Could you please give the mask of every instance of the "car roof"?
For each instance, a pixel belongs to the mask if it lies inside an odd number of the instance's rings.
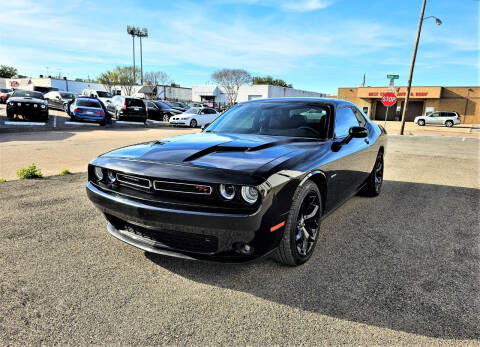
[[[288,102],[312,102],[325,103],[332,104],[336,106],[343,105],[355,105],[350,102],[345,100],[329,98],[309,97],[278,97],[276,98],[271,98],[257,99],[246,101],[239,103],[240,104],[255,103],[260,102],[283,102],[287,103]]]

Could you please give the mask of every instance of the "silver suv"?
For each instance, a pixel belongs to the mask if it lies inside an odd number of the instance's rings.
[[[423,116],[419,116],[415,118],[414,122],[420,126],[423,126],[427,124],[442,125],[449,127],[453,127],[454,124],[461,124],[460,116],[457,112],[453,111],[437,111],[430,114]]]

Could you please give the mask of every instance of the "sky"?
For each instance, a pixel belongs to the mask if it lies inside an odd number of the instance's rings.
[[[103,72],[119,66],[132,65],[132,38],[126,33],[126,26],[131,25],[149,28],[149,37],[143,40],[143,71],[165,71],[174,82],[186,87],[202,84],[212,84],[211,73],[222,68],[242,68],[256,76],[270,75],[282,79],[300,89],[336,94],[338,87],[356,87],[360,84],[365,73],[367,86],[384,86],[388,84],[386,74],[399,74],[396,84],[406,86],[422,0],[385,1],[381,0],[225,0],[190,1],[186,0],[165,1],[141,0],[137,1],[43,0],[0,0],[0,64],[15,66],[20,74],[36,77],[40,74],[61,75],[70,78],[96,78]],[[444,23],[439,27],[432,18],[424,20],[412,85],[480,85],[479,28],[479,0],[428,0],[425,15],[439,17]],[[140,63],[138,39],[136,45],[136,63]]]

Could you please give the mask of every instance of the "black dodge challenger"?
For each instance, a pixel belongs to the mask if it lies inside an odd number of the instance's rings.
[[[6,111],[7,115],[7,119],[13,119],[17,115],[21,115],[25,119],[29,120],[33,120],[48,121],[48,103],[44,98],[42,93],[34,91],[20,90],[18,89],[13,92],[12,96],[8,99]]]
[[[341,100],[310,98],[279,98],[250,101],[238,104],[218,118],[200,133],[180,136],[124,147],[99,156],[88,165],[87,195],[108,220],[107,230],[118,239],[149,252],[186,258],[230,262],[243,262],[270,255],[282,263],[294,266],[302,264],[310,258],[321,232],[320,221],[351,197],[359,192],[376,197],[380,192],[383,180],[383,159],[386,148],[386,133],[384,129],[368,120],[354,104]]]

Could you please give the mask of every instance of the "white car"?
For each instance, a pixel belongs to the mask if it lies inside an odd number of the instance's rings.
[[[113,95],[110,93],[105,91],[90,89],[84,89],[81,94],[87,96],[92,97],[96,97],[103,102],[104,105],[107,106],[112,102]]]
[[[173,125],[177,125],[188,126],[194,128],[198,126],[202,127],[203,126],[210,123],[217,118],[220,114],[212,108],[204,107],[192,107],[185,112],[181,114],[176,115],[170,118],[169,122]]]
[[[449,127],[453,127],[454,124],[461,124],[460,116],[457,112],[453,111],[437,111],[425,116],[419,116],[415,118],[414,122],[420,126],[423,126],[427,124],[442,125]]]

